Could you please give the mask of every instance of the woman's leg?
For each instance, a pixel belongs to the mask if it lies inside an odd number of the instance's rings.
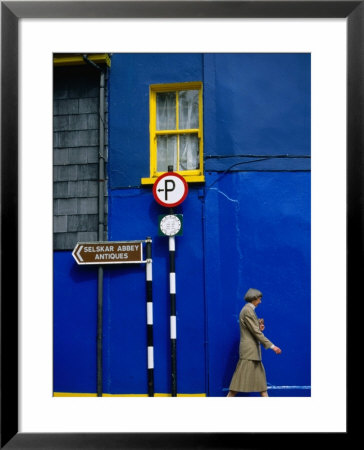
[[[268,392],[267,391],[263,391],[259,394],[263,397],[268,397]]]
[[[237,391],[230,390],[227,395],[227,397],[232,397],[236,396],[237,392]]]

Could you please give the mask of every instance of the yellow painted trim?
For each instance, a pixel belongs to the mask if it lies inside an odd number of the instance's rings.
[[[53,395],[55,397],[97,397],[97,393],[74,393],[58,392],[54,392]],[[102,397],[148,397],[148,394],[102,394]],[[198,394],[177,394],[177,397],[206,397],[206,393],[200,393]],[[156,393],[155,392],[154,397],[171,397],[171,394],[167,393]]]
[[[54,66],[61,66],[82,65],[86,63],[81,55],[68,55],[66,56],[54,56],[53,61]],[[111,60],[108,54],[87,54],[89,59],[97,64],[106,64],[109,68],[111,65]]]
[[[206,395],[205,393],[193,394],[178,394],[177,392],[177,397],[206,397]],[[153,397],[172,397],[172,395],[168,393],[169,394],[157,393],[153,395],[155,396]]]
[[[155,131],[155,135],[170,135],[191,134],[199,134],[200,130],[198,129],[178,129],[176,130],[157,130]]]
[[[156,92],[150,89],[150,175],[151,177],[155,176],[157,167],[157,153],[156,149],[157,145],[157,141],[155,133],[156,131]]]
[[[95,393],[74,393],[58,392],[54,392],[53,395],[55,397],[97,397],[97,394]]]
[[[204,183],[205,181],[205,176],[203,175],[196,175],[190,176],[186,175],[185,176],[183,172],[179,172],[184,178],[188,183]],[[151,177],[149,178],[142,178],[141,180],[141,184],[144,185],[153,185],[155,182],[157,178],[158,177]]]
[[[151,91],[158,92],[167,92],[181,90],[193,90],[202,89],[203,84],[199,81],[195,81],[197,82],[184,82],[178,83],[158,84],[150,85],[150,87]]]
[[[205,182],[203,163],[203,86],[202,82],[187,82],[183,83],[158,84],[150,86],[150,109],[149,107],[150,117],[149,129],[150,135],[150,176],[141,179],[141,185],[147,185],[154,184],[156,178],[164,172],[157,172],[157,135],[166,135],[197,134],[199,141],[199,155],[200,153],[199,169],[188,171],[180,171],[175,169],[175,171],[183,176],[187,182]],[[179,130],[179,97],[178,92],[182,90],[199,90],[199,128],[195,129],[191,129]],[[156,96],[158,92],[176,92],[176,130],[156,130]],[[179,163],[179,139],[177,139],[177,166]]]
[[[200,167],[199,169],[202,175],[204,174],[204,164],[203,153],[204,155],[203,143],[204,139],[203,138],[203,92],[202,85],[201,83],[201,88],[199,92],[199,97],[200,95],[199,102],[199,122],[200,128],[199,126],[200,132],[199,137],[200,143],[199,141],[200,147]]]
[[[104,394],[101,396],[106,397],[148,397],[148,395],[146,394]]]
[[[179,131],[179,92],[177,89],[176,94],[176,131]],[[181,138],[177,137],[177,168],[174,168],[174,170],[178,170],[179,169],[180,155],[180,139]]]
[[[177,394],[177,397],[206,397],[206,394],[204,393],[200,393],[202,394]]]

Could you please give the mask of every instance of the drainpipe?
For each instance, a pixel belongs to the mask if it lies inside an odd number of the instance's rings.
[[[105,189],[105,157],[104,153],[105,133],[105,70],[95,63],[87,58],[87,55],[83,55],[84,61],[96,69],[100,72],[99,105],[99,145],[98,168],[99,177],[98,192],[98,241],[104,241],[105,221],[104,199]],[[103,367],[102,360],[103,308],[103,266],[98,264],[98,293],[97,316],[97,396],[102,398],[102,379]]]

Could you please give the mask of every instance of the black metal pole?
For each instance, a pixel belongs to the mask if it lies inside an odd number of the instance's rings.
[[[105,127],[104,123],[105,115],[105,72],[100,67],[96,66],[100,71],[99,105],[99,172],[98,195],[98,241],[104,241],[105,217],[104,203],[105,187],[105,159],[104,155],[105,133]],[[103,384],[103,366],[102,361],[103,357],[102,353],[103,349],[102,334],[103,336],[103,277],[104,273],[102,265],[98,265],[98,284],[97,339],[97,396],[102,398]]]
[[[149,236],[146,240],[146,289],[147,311],[147,344],[148,366],[148,397],[154,397],[154,355],[153,332],[153,308],[152,285],[152,240]]]
[[[177,347],[176,318],[176,284],[175,261],[175,237],[170,235],[169,240],[169,262],[170,294],[170,330],[171,352],[171,391],[172,397],[177,397]],[[168,172],[173,172],[173,166],[169,164],[168,168]],[[170,214],[174,214],[173,208],[170,208]]]

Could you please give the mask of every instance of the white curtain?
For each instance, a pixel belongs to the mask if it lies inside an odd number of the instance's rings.
[[[199,128],[199,92],[196,90],[190,90],[186,91],[179,91],[179,129],[195,129]]]
[[[193,170],[199,168],[199,145],[198,138],[196,134],[186,134],[184,135],[180,135],[179,150],[179,170]]]
[[[178,113],[179,119],[179,130],[188,129],[195,129],[199,128],[199,90],[178,91],[178,99],[179,109]],[[157,130],[172,130],[176,129],[176,92],[169,92],[165,93],[157,93]],[[199,168],[199,142],[197,134],[183,134],[179,135],[179,159],[178,170],[193,170]],[[164,135],[157,137],[157,171],[162,172],[167,171],[169,165],[173,165],[174,170],[177,170],[177,135]]]
[[[168,170],[168,166],[172,165],[175,171],[177,167],[177,135],[161,135],[157,137],[157,172],[165,172]]]
[[[176,129],[176,92],[168,92],[164,93],[157,93],[157,130],[172,130]]]
[[[199,128],[199,91],[196,90],[179,91],[179,129],[195,129]],[[180,135],[179,150],[180,157],[179,162],[179,170],[193,170],[199,168],[199,143],[197,134],[187,134],[183,135]]]

